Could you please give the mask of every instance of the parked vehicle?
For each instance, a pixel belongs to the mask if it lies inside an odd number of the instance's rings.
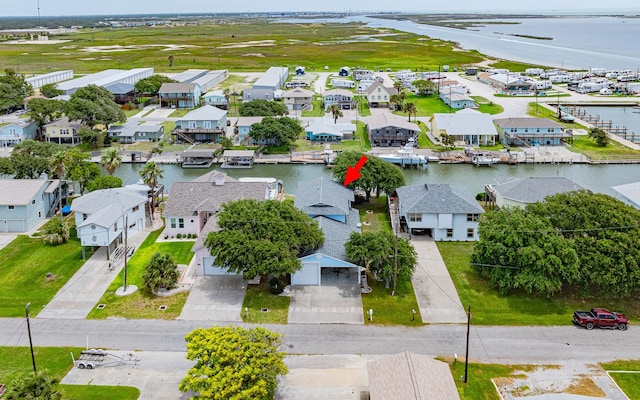
[[[627,317],[624,314],[613,312],[603,308],[594,308],[588,311],[574,311],[573,320],[574,324],[584,327],[589,331],[595,327],[625,330],[627,329],[628,321]]]

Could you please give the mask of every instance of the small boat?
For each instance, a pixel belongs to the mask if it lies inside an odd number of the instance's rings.
[[[422,155],[414,154],[414,141],[410,140],[408,143],[395,153],[387,154],[380,154],[376,156],[383,160],[397,165],[404,166],[417,166],[426,165],[428,161],[427,157]]]

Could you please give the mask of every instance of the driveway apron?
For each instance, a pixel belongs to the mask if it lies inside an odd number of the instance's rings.
[[[309,324],[364,324],[364,318],[360,288],[356,285],[341,285],[335,286],[294,286],[291,291],[291,301],[288,316],[288,324],[300,323]]]
[[[247,281],[241,276],[225,276],[205,276],[196,278],[186,302],[178,319],[187,320],[209,320],[233,322],[242,322],[241,315],[242,306],[247,286]]]

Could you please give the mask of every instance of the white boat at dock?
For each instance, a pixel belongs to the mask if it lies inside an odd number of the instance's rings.
[[[379,158],[383,160],[397,165],[404,166],[419,166],[428,164],[428,159],[426,156],[420,155],[414,153],[415,146],[413,141],[411,141],[394,153],[388,154],[381,154],[375,155]]]

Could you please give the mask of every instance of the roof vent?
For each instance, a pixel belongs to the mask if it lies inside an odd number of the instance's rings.
[[[220,186],[224,185],[225,180],[225,176],[223,175],[216,175],[214,178],[214,186]]]

